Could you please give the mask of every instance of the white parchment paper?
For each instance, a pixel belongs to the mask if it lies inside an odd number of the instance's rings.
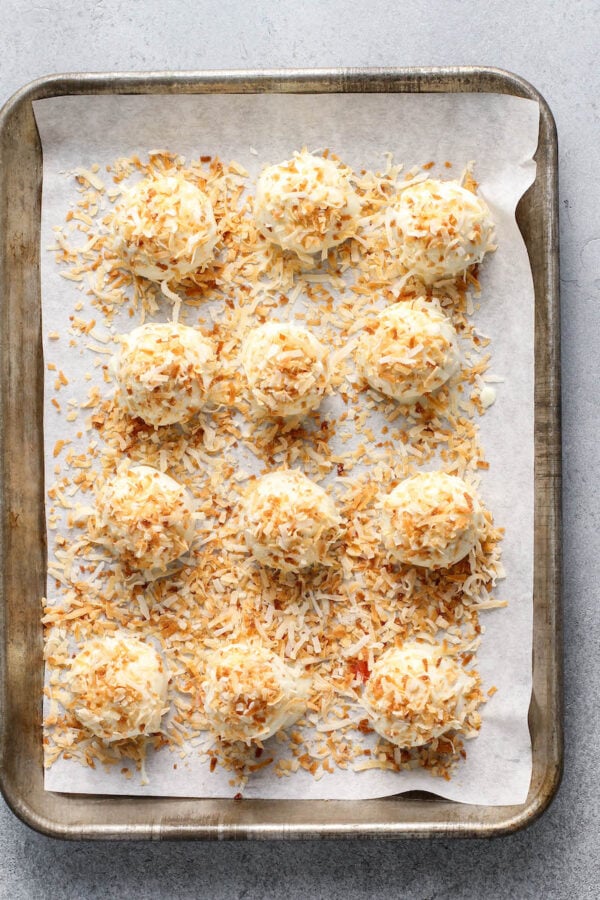
[[[490,805],[516,804],[525,801],[531,777],[531,751],[527,717],[531,691],[533,532],[534,298],[528,256],[514,217],[517,202],[534,179],[539,110],[534,102],[505,95],[453,94],[376,94],[290,95],[240,95],[64,97],[38,101],[33,105],[43,147],[42,260],[42,296],[45,359],[64,371],[70,381],[63,398],[84,399],[90,386],[83,374],[93,370],[91,352],[69,351],[68,340],[49,341],[49,330],[66,335],[79,287],[61,278],[52,253],[43,251],[54,243],[52,227],[63,223],[73,199],[73,182],[67,172],[137,153],[144,159],[151,148],[169,149],[190,158],[208,154],[239,161],[255,177],[263,165],[289,158],[295,149],[332,147],[352,168],[384,169],[386,151],[408,168],[429,160],[453,162],[453,170],[437,169],[441,177],[457,177],[468,162],[476,161],[475,175],[496,222],[498,249],[483,266],[481,307],[474,315],[478,330],[492,338],[492,371],[506,378],[497,388],[497,400],[481,421],[481,439],[491,467],[484,475],[482,493],[498,524],[507,528],[502,552],[507,574],[496,595],[509,601],[508,608],[481,613],[485,632],[478,656],[484,686],[496,685],[499,691],[483,709],[483,725],[478,739],[467,743],[468,756],[448,783],[423,772],[340,771],[316,781],[304,771],[280,780],[269,769],[256,773],[243,791],[246,797],[350,799],[384,796],[415,789],[428,790],[451,800]],[[208,770],[193,751],[183,762],[164,749],[147,760],[148,783],[60,759],[46,774],[46,788],[52,791],[209,797],[232,796],[239,788],[228,783],[232,773]],[[65,422],[50,405],[54,376],[49,373],[45,405],[46,485],[55,481],[52,447],[65,434]],[[127,319],[121,330],[130,330],[137,322]]]

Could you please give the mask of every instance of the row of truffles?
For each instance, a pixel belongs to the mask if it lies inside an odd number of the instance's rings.
[[[399,647],[392,647],[378,658],[363,690],[361,701],[375,731],[387,740],[403,748],[419,747],[452,730],[463,730],[466,717],[479,701],[477,677],[441,646],[410,641]],[[162,717],[169,711],[168,691],[169,674],[161,654],[152,646],[125,634],[89,639],[71,661],[69,687],[73,699],[72,710],[78,721],[93,735],[107,743],[160,733]],[[297,722],[306,711],[311,679],[299,666],[287,663],[271,650],[254,642],[239,642],[207,653],[200,677],[200,696],[208,726],[217,737],[226,742],[261,743]]]
[[[217,355],[212,342],[196,329],[176,323],[148,323],[121,337],[120,352],[113,358],[112,371],[118,388],[117,399],[128,413],[155,427],[187,422],[196,416],[209,401],[211,388],[218,373]],[[456,332],[450,320],[436,303],[421,298],[394,304],[383,311],[368,324],[354,351],[358,374],[375,390],[403,404],[411,404],[441,388],[460,369],[460,354]],[[320,340],[304,327],[290,323],[268,322],[249,331],[242,348],[241,361],[255,411],[259,414],[279,418],[305,415],[316,408],[331,391],[331,366],[327,349]]]
[[[459,477],[436,471],[417,474],[401,482],[380,503],[382,539],[391,560],[432,570],[450,567],[468,555],[478,545],[485,520],[476,492]],[[243,533],[246,545],[258,563],[285,572],[298,572],[314,565],[332,565],[335,561],[334,546],[340,538],[341,519],[330,496],[298,470],[280,470],[268,474],[257,480],[249,490],[243,514]]]
[[[168,694],[169,674],[161,654],[152,646],[138,639],[123,634],[88,640],[71,661],[69,685],[74,715],[89,732],[107,743],[155,734],[160,731],[162,718],[169,710]],[[305,710],[309,681],[271,651],[256,644],[236,644],[221,648],[207,655],[200,687],[206,717],[212,731],[224,741],[263,741],[295,722]]]
[[[196,518],[191,497],[186,489],[169,476],[149,466],[136,466],[123,471],[97,491],[96,506],[88,525],[90,539],[120,558],[126,570],[138,572],[148,581],[170,574],[192,548],[196,529]],[[300,572],[316,565],[335,564],[335,547],[341,536],[342,520],[329,493],[297,469],[273,471],[255,480],[246,494],[241,515],[243,537],[247,548],[259,564],[283,572]],[[485,521],[476,492],[459,477],[436,471],[417,474],[401,482],[380,503],[382,539],[391,559],[396,562],[431,569],[446,568],[463,559],[477,546]]]
[[[162,284],[174,285],[215,262],[220,234],[210,198],[197,186],[179,174],[147,177],[123,195],[110,220],[112,251],[134,274]],[[267,241],[295,255],[309,267],[327,255],[328,250],[355,236],[361,227],[361,199],[351,169],[338,161],[313,154],[304,149],[285,162],[265,168],[258,177],[253,212],[258,229]],[[390,250],[407,270],[428,285],[462,276],[470,267],[481,262],[487,252],[494,249],[494,230],[488,207],[483,200],[457,182],[430,179],[406,184],[386,210],[384,225]]]

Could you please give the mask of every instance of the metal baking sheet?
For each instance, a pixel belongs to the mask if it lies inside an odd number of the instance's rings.
[[[554,121],[545,101],[530,85],[515,76],[497,69],[473,68],[122,74],[54,76],[37,81],[18,92],[0,112],[0,363],[2,374],[0,402],[0,443],[2,491],[0,693],[0,783],[7,802],[26,823],[43,832],[64,838],[243,838],[407,836],[489,836],[513,831],[530,822],[548,806],[559,784],[562,764],[560,572],[560,467],[557,148]],[[535,291],[535,532],[533,664],[533,691],[529,717],[533,754],[533,776],[527,801],[520,806],[490,807],[448,802],[428,792],[367,801],[283,801],[177,799],[56,794],[43,790],[41,727],[43,666],[39,600],[46,588],[46,558],[44,507],[40,271],[41,148],[31,107],[34,100],[66,94],[240,92],[505,92],[537,101],[541,110],[536,180],[518,206],[517,217],[531,259]]]

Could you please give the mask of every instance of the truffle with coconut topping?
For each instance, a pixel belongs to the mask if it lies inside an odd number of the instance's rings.
[[[89,528],[91,540],[104,546],[117,556],[127,568],[141,573],[146,579],[151,580],[169,573],[171,565],[189,550],[195,534],[195,516],[191,499],[186,489],[169,476],[149,466],[141,465],[122,472],[102,486],[97,494],[95,512],[90,516]]]
[[[437,569],[451,566],[462,559],[474,549],[480,537],[484,522],[483,514],[475,491],[459,477],[438,471],[417,474],[399,483],[382,501],[382,537],[390,556],[397,561],[430,569]]]
[[[329,373],[327,350],[319,340],[305,328],[291,323],[270,322],[259,326],[250,331],[245,340],[242,355],[242,362],[253,399],[260,410],[272,416],[282,417],[303,415],[318,407],[329,386]]]
[[[339,536],[340,517],[330,496],[320,487],[298,470],[277,470],[262,477],[253,484],[247,495],[243,515],[244,538],[247,546],[259,563],[282,571],[297,572],[317,564],[332,565],[331,548]]]
[[[156,427],[189,421],[204,407],[217,366],[215,352],[212,342],[196,329],[173,322],[165,323],[147,323],[122,336],[120,351],[114,359],[112,368],[118,385],[117,400],[130,415],[141,418],[148,424]]]
[[[382,393],[405,404],[410,404],[440,388],[459,369],[460,357],[456,332],[451,322],[436,304],[419,297],[419,300],[399,302],[389,307],[379,314],[373,326],[369,327],[359,341],[355,355],[358,371],[371,386]]]
[[[68,687],[72,696],[71,710],[79,721],[89,732],[107,742],[135,738],[141,735],[149,735],[160,731],[162,715],[167,711],[167,690],[169,677],[161,657],[153,647],[137,639],[124,636],[108,636],[87,641],[71,662]]]
[[[350,181],[351,170],[332,159],[316,156],[303,149],[290,160],[264,169],[258,179],[254,209],[255,217],[261,232],[270,241],[285,250],[294,252],[307,263],[312,264],[314,254],[326,255],[327,250],[340,244],[355,234],[357,218],[360,212],[360,201]]]
[[[447,279],[455,279],[465,273],[469,267],[481,263],[486,253],[494,249],[494,229],[488,207],[482,199],[456,182],[429,179],[408,187],[401,192],[399,199],[388,208],[386,215],[386,226],[389,243],[395,249],[404,267],[428,285]]]
[[[401,648],[392,647],[381,655],[374,665],[364,690],[362,701],[370,716],[370,723],[377,733],[389,741],[403,748],[417,747],[426,744],[450,731],[471,731],[466,722],[467,717],[475,711],[481,700],[477,677],[464,669],[459,660],[444,653],[441,646],[415,642],[406,642]]]
[[[158,283],[177,284],[194,272],[205,267],[213,260],[218,234],[213,208],[208,196],[198,187],[179,173],[164,176],[156,175],[145,178],[124,194],[115,209],[110,222],[112,247],[117,255],[133,273]]]
[[[279,731],[293,724],[305,712],[309,683],[306,676],[267,648],[250,642],[243,642],[224,647],[209,654],[206,662],[202,687],[204,699],[204,711],[211,730],[223,740],[230,742],[241,741],[247,744],[264,741]]]

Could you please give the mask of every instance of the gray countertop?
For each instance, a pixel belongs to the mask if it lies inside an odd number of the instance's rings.
[[[600,131],[598,124],[600,6],[596,0],[473,3],[466,0],[362,0],[278,0],[172,0],[166,4],[151,0],[63,0],[45,4],[33,0],[0,0],[0,104],[24,83],[40,75],[61,71],[480,64],[507,68],[531,81],[549,101],[559,127],[560,157],[563,370],[566,735],[565,776],[558,797],[548,812],[524,833],[493,841],[347,842],[204,844],[71,844],[40,837],[16,820],[3,803],[0,807],[0,898],[218,897],[340,897],[481,898],[596,897],[600,895],[600,776],[595,757],[600,740],[600,688],[599,517],[594,491],[600,453],[600,430],[595,393],[600,365],[595,336],[600,326],[600,206],[598,202]]]

